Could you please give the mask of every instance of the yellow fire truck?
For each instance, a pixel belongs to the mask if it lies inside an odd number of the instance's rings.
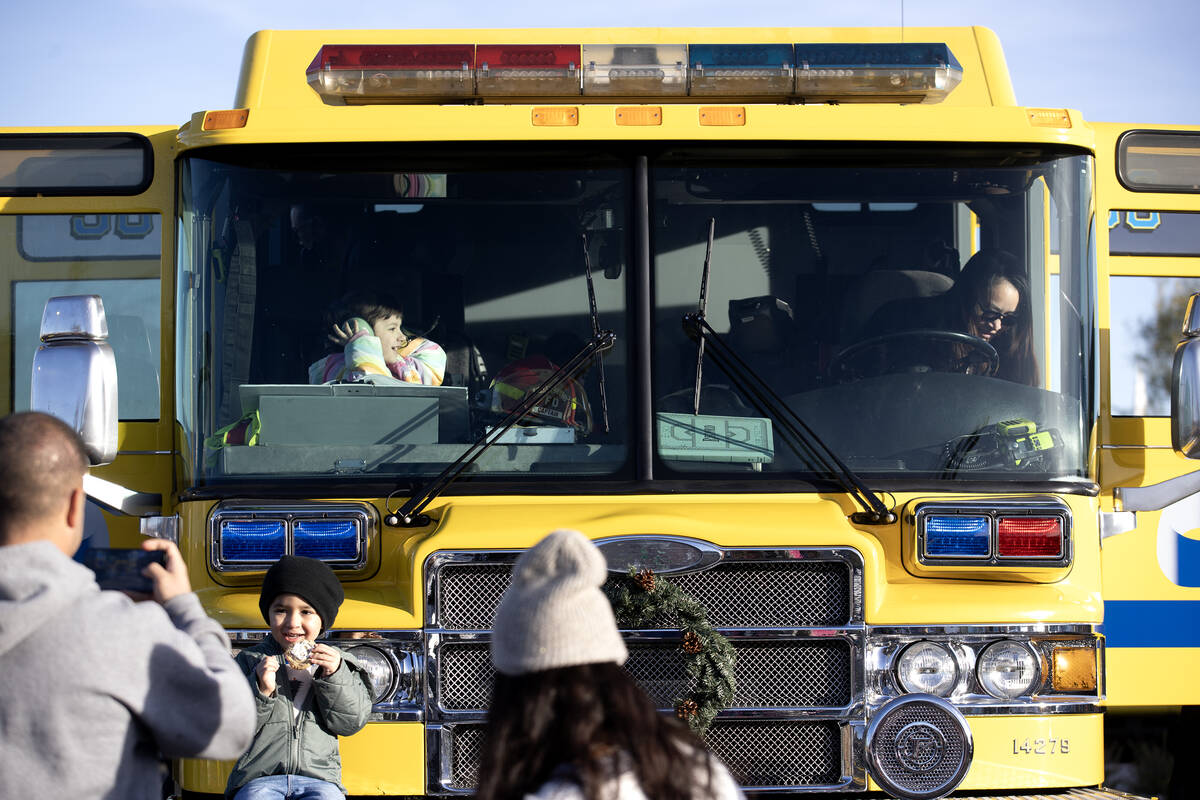
[[[1194,236],[1200,140],[1188,129],[1090,125],[1071,109],[1018,107],[997,38],[984,29],[685,29],[264,31],[249,39],[233,108],[198,112],[182,127],[0,130],[0,330],[0,404],[49,410],[77,424],[92,450],[90,543],[132,546],[145,534],[178,540],[203,603],[241,648],[265,633],[256,600],[264,569],[285,552],[324,559],[339,573],[348,597],[329,636],[369,666],[376,697],[371,723],[340,745],[350,795],[470,795],[491,685],[488,627],[516,556],[554,527],[576,527],[599,544],[615,577],[646,569],[685,592],[733,647],[736,687],[702,735],[749,792],[1116,798],[1104,785],[1105,709],[1176,711],[1197,701],[1178,675],[1197,672],[1199,569],[1188,461],[1197,448],[1199,367],[1188,343],[1176,358],[1172,430],[1170,359],[1154,361],[1146,321],[1166,313],[1173,348],[1200,250]],[[309,366],[327,354],[332,311],[349,292],[395,298],[409,334],[437,342],[447,356],[440,386],[370,374],[311,384]],[[678,627],[669,619],[627,629],[630,670],[668,714],[695,710]],[[182,797],[221,794],[230,764],[187,760],[174,766]]]

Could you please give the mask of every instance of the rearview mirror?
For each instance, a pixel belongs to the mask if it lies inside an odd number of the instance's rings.
[[[110,463],[117,454],[117,379],[115,359],[112,348],[107,342],[108,330],[102,299],[97,294],[49,298],[46,304],[40,330],[41,344],[34,356],[32,368],[31,409],[48,413],[64,421],[80,434],[92,466]]]

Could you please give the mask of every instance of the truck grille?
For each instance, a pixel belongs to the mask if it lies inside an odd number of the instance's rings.
[[[704,739],[709,748],[723,761],[739,784],[745,787],[766,786],[797,788],[835,785],[841,781],[842,769],[839,725],[834,722],[761,722],[718,720],[709,730]],[[481,758],[484,730],[481,724],[458,724],[443,730],[441,749],[452,754],[448,780],[435,788],[439,791],[471,792],[476,786],[476,768]]]
[[[721,712],[705,739],[745,788],[764,790],[860,788],[865,778],[853,755],[854,732],[862,727],[862,576],[860,555],[845,548],[793,550],[726,550],[719,561],[704,570],[663,575],[705,606],[711,624],[727,636],[735,648],[737,688],[732,706]],[[516,552],[435,553],[427,563],[427,714],[430,757],[429,792],[435,794],[466,793],[473,789],[493,676],[489,655],[491,619],[508,582]],[[660,708],[669,709],[690,689],[677,633],[670,620],[658,620],[648,629],[629,632],[627,669]]]

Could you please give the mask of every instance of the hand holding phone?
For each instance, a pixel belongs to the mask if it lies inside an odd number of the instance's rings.
[[[165,603],[174,597],[191,592],[190,579],[185,562],[175,543],[164,539],[147,539],[142,542],[143,551],[161,554],[164,558],[164,562],[152,561],[145,569],[152,581],[154,599],[161,603]]]
[[[166,552],[162,550],[152,550],[109,548],[92,548],[84,556],[84,564],[93,570],[101,589],[123,591],[151,595],[154,590],[154,581],[142,572],[150,563],[166,566]]]

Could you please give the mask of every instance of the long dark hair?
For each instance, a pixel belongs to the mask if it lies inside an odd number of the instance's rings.
[[[578,784],[587,800],[600,800],[603,782],[616,776],[622,762],[629,765],[647,797],[657,800],[692,800],[710,793],[704,792],[713,777],[704,745],[679,721],[659,713],[628,672],[613,662],[550,669],[513,677],[496,673],[475,800],[520,800],[527,794],[536,793],[549,779],[560,777]]]
[[[969,332],[977,307],[986,308],[992,287],[998,281],[1008,281],[1019,293],[1019,303],[1011,319],[1001,329],[991,342],[1001,357],[996,377],[1036,387],[1040,384],[1040,373],[1032,336],[1032,314],[1029,284],[1020,263],[1014,255],[1002,250],[980,250],[967,261],[952,290],[957,299],[956,307],[960,315],[961,330]]]

